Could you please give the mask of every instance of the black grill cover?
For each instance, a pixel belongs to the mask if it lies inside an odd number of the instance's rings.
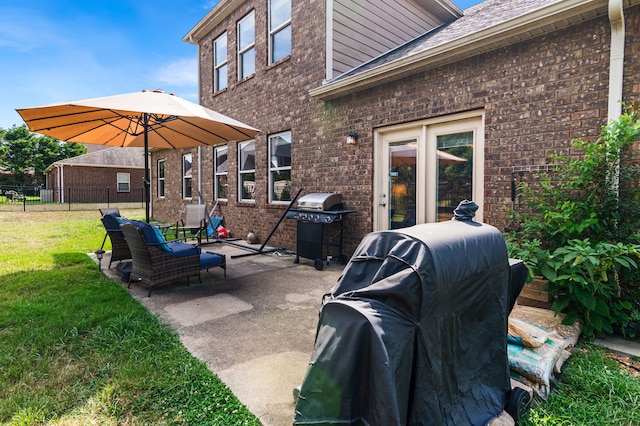
[[[506,246],[501,233],[494,227],[476,222],[453,220],[449,222],[422,225],[391,231],[375,232],[365,236],[332,291],[324,297],[311,361],[297,400],[294,425],[484,425],[502,412],[510,390],[506,345],[508,310],[509,262]]]

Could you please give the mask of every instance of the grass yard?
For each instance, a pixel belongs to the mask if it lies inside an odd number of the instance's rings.
[[[173,330],[160,323],[130,296],[124,286],[105,277],[86,254],[100,247],[104,233],[97,211],[79,212],[56,212],[0,213],[0,425],[259,425],[260,421],[245,408],[222,382],[184,348]],[[538,403],[525,425],[640,425],[640,378],[621,369],[618,363],[599,349],[589,345],[582,345],[565,365],[560,382],[547,401]],[[124,210],[123,215],[133,218],[143,218],[143,210]]]
[[[104,232],[97,212],[66,212],[0,213],[0,425],[161,425],[165,424],[212,425],[260,425],[258,419],[250,413],[218,378],[207,369],[205,364],[189,354],[174,331],[159,322],[131,297],[123,286],[105,277],[86,254],[100,248]],[[130,218],[143,217],[142,209],[123,212]]]

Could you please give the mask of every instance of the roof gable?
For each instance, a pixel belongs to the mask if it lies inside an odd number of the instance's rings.
[[[114,147],[112,148],[91,152],[86,154],[57,161],[50,165],[45,171],[46,172],[56,166],[66,165],[94,167],[111,167],[144,169],[144,148],[128,148]]]

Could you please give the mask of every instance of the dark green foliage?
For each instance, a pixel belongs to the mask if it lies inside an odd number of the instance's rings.
[[[634,107],[625,107],[625,113],[618,119],[603,127],[602,135],[594,142],[579,139],[573,142],[573,147],[583,154],[579,157],[557,154],[549,157],[555,170],[540,175],[537,184],[520,184],[520,189],[527,211],[517,217],[523,229],[508,236],[511,256],[523,258],[534,275],[541,275],[549,280],[548,290],[557,298],[551,309],[567,313],[566,322],[570,323],[577,319],[584,321],[586,337],[601,333],[612,334],[615,327],[625,330],[639,292],[640,222],[640,170],[638,164],[637,138],[640,133],[640,116]]]
[[[10,171],[13,176],[13,181],[8,183],[15,185],[35,185],[44,183],[43,171],[50,165],[56,161],[87,153],[87,148],[83,144],[62,142],[48,136],[43,136],[30,132],[25,125],[18,127],[14,126],[8,130],[0,130],[0,165]]]

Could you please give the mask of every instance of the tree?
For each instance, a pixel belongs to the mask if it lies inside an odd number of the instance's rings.
[[[43,136],[32,132],[24,125],[18,127],[14,125],[10,130],[0,129],[0,165],[8,170],[13,176],[13,183],[19,185],[35,185],[44,183],[43,171],[50,165],[56,161],[84,154],[88,151],[83,144],[62,142],[48,136]]]

